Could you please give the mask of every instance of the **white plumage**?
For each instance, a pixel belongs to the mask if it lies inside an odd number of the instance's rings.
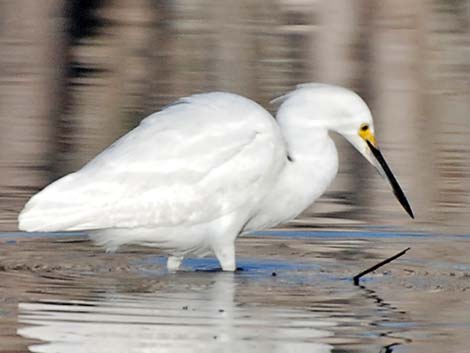
[[[78,171],[68,175],[48,186],[29,200],[19,217],[19,227],[23,230],[44,232],[86,230],[94,240],[111,251],[126,243],[155,246],[166,250],[170,256],[168,264],[171,269],[177,269],[183,256],[193,254],[202,256],[214,250],[224,270],[235,270],[234,241],[240,233],[275,225],[295,217],[323,193],[337,172],[337,152],[327,131],[334,130],[342,134],[371,161],[370,151],[364,139],[357,135],[361,124],[368,124],[373,132],[371,115],[367,107],[360,98],[349,90],[328,85],[310,84],[300,86],[294,91],[280,98],[281,104],[276,121],[263,107],[248,99],[234,94],[217,92],[197,95],[181,99],[174,104],[144,119],[139,126],[122,137]]]

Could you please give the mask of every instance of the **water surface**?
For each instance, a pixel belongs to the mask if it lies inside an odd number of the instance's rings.
[[[454,237],[452,246],[443,237],[415,235],[396,237],[366,233],[332,234],[292,232],[244,238],[239,241],[239,271],[233,274],[220,272],[215,259],[186,259],[182,271],[172,274],[165,270],[163,257],[146,248],[128,248],[115,254],[105,254],[80,235],[69,237],[14,238],[12,233],[1,237],[0,269],[2,308],[0,312],[0,351],[39,352],[197,352],[204,350],[211,352],[437,352],[465,352],[470,324],[468,317],[470,285],[470,263],[465,255],[470,247],[467,237]],[[352,284],[352,275],[406,246],[413,249],[403,258],[364,278],[359,287]],[[433,260],[434,253],[440,253],[442,261]]]

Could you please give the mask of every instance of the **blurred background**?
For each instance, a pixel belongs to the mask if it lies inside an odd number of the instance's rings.
[[[255,1],[185,0],[0,0],[0,231],[17,230],[16,215],[29,197],[50,182],[80,167],[113,141],[137,124],[144,117],[179,97],[199,92],[225,90],[248,96],[271,110],[269,101],[303,82],[317,81],[342,85],[354,89],[366,100],[372,111],[379,143],[414,208],[417,220],[411,221],[396,201],[388,186],[351,146],[335,135],[340,151],[340,174],[325,196],[290,226],[332,229],[386,229],[453,234],[470,233],[470,0],[259,0]]]

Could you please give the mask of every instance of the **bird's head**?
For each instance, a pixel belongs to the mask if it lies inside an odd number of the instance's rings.
[[[366,103],[354,92],[345,88],[331,85],[312,83],[299,85],[294,91],[272,101],[276,103],[282,103],[278,111],[277,117],[282,125],[282,118],[289,118],[289,125],[308,130],[313,128],[335,131],[346,138],[378,171],[380,175],[388,180],[397,199],[409,215],[414,218],[412,210],[405,195],[380,151],[375,136],[372,115]]]

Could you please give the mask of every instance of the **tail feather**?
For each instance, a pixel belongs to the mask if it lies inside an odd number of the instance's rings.
[[[91,211],[85,214],[82,208],[71,207],[57,208],[58,207],[44,209],[40,207],[35,207],[28,209],[24,209],[20,214],[18,218],[19,229],[23,231],[47,232],[60,231],[64,231],[83,230],[88,228],[86,220],[91,215]]]
[[[32,231],[41,232],[83,230],[87,228],[87,224],[99,214],[93,207],[83,207],[88,204],[81,195],[83,194],[77,187],[71,188],[70,186],[76,179],[74,174],[70,174],[50,185],[30,199],[20,213],[18,219],[19,229],[23,231]]]

